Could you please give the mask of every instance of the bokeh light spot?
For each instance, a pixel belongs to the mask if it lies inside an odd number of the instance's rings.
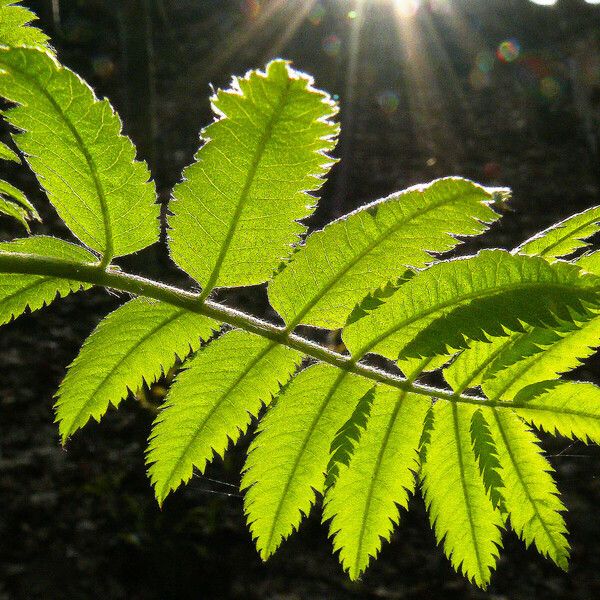
[[[102,55],[94,58],[92,62],[92,67],[95,75],[103,79],[108,78],[112,76],[115,70],[115,65],[111,58],[107,56]]]
[[[521,48],[519,42],[514,39],[510,39],[502,42],[499,45],[496,52],[498,59],[505,63],[509,63],[515,61],[519,57]]]
[[[315,26],[319,26],[321,24],[326,13],[324,6],[318,1],[311,9],[308,16],[308,19],[311,24]]]
[[[333,34],[326,37],[323,41],[323,50],[328,56],[335,57],[339,55],[341,48],[341,40],[337,35]]]
[[[558,98],[561,94],[561,86],[559,81],[553,77],[549,76],[543,78],[540,82],[540,92],[546,99],[550,100],[554,100]]]
[[[386,90],[379,94],[377,98],[377,102],[379,106],[384,113],[389,116],[396,112],[399,106],[399,97],[397,93],[391,90]]]

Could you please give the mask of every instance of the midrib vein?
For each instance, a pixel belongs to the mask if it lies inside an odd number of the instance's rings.
[[[255,152],[245,181],[237,203],[235,211],[220,249],[219,254],[209,278],[200,295],[200,303],[209,296],[218,280],[220,271],[231,244],[245,205],[248,199],[252,185],[256,176],[259,166],[268,143],[272,136],[275,126],[281,115],[289,97],[291,85],[291,80],[287,79],[285,87],[259,141]]]
[[[193,445],[194,445],[206,424],[221,406],[223,402],[232,392],[247,376],[269,352],[279,345],[277,342],[271,342],[257,355],[253,358],[250,362],[227,387],[219,396],[217,400],[203,418],[197,425],[192,435],[170,471],[161,490],[161,497],[165,498],[168,492],[173,486],[173,478],[175,474],[187,458]],[[193,459],[189,458],[192,463],[194,463]]]
[[[307,446],[314,433],[315,426],[318,423],[333,397],[348,373],[342,370],[333,383],[330,389],[323,400],[305,435],[299,450],[296,454],[292,467],[287,477],[274,514],[269,531],[268,540],[265,546],[266,551],[270,553],[274,551],[271,547],[280,515],[288,493],[291,484]]]
[[[463,199],[466,195],[457,194],[453,197],[431,205],[420,212],[412,213],[385,230],[382,234],[378,236],[354,257],[339,271],[323,285],[315,295],[302,309],[287,327],[287,331],[292,331],[302,320],[335,285],[360,261],[388,238],[393,235],[399,230],[415,219],[422,217],[433,210],[454,203],[458,198]],[[369,209],[369,205],[363,209],[360,209],[361,212]]]
[[[73,136],[77,146],[83,155],[88,165],[91,177],[96,191],[100,206],[104,226],[105,240],[105,247],[103,250],[101,264],[103,268],[107,267],[110,263],[114,255],[112,223],[111,223],[107,200],[101,183],[99,177],[98,169],[81,136],[71,121],[64,112],[58,103],[48,91],[37,79],[30,76],[27,72],[12,65],[6,68],[16,70],[23,77],[34,85],[50,103],[59,116],[64,122]]]
[[[133,352],[139,349],[144,343],[150,339],[159,331],[169,325],[187,312],[185,309],[180,309],[168,318],[162,321],[144,334],[129,350],[126,355],[122,356],[109,370],[98,384],[72,420],[69,428],[80,419],[81,415],[89,412],[89,407],[94,401],[106,383],[119,368],[132,356]],[[60,389],[58,395],[60,399]]]
[[[408,392],[401,391],[395,405],[393,412],[389,419],[384,436],[381,444],[368,488],[366,501],[357,544],[357,549],[354,562],[354,572],[357,576],[360,571],[360,562],[366,527],[375,488],[375,484],[379,477],[385,452],[399,412],[402,406]]]
[[[556,283],[532,281],[495,287],[470,293],[447,301],[436,304],[430,307],[426,311],[417,314],[389,328],[382,333],[356,352],[353,359],[357,361],[361,359],[369,352],[383,341],[401,329],[442,309],[454,306],[459,306],[469,301],[497,296],[508,291],[515,291],[530,288],[535,288],[542,289],[546,288],[562,290],[565,289],[572,291],[574,286],[567,283],[562,284]],[[590,287],[588,291],[593,291]]]
[[[464,502],[468,518],[471,537],[476,559],[479,576],[482,582],[486,580],[478,542],[470,500],[470,497],[467,489],[465,468],[463,456],[463,451],[462,440],[458,416],[458,408],[456,404],[452,404],[452,416],[454,433],[457,445],[457,459],[459,467],[460,479]]]

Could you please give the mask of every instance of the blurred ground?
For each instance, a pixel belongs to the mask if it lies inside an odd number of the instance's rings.
[[[511,209],[485,242],[507,248],[559,218],[600,202],[600,162],[597,154],[600,117],[600,9],[576,0],[563,0],[552,10],[518,0],[424,2],[418,17],[396,23],[383,3],[352,15],[353,3],[340,0],[317,2],[306,12],[304,2],[282,2],[269,20],[268,2],[165,0],[71,0],[60,2],[24,2],[38,12],[62,59],[114,102],[143,156],[151,162],[163,200],[198,146],[198,129],[209,121],[209,81],[217,85],[280,54],[315,76],[317,85],[341,97],[344,132],[337,155],[345,157],[323,190],[323,201],[310,225],[315,227],[363,203],[406,186],[447,174],[460,174],[484,183],[508,185],[515,190]],[[143,450],[152,415],[132,398],[98,425],[90,425],[62,451],[52,419],[52,395],[83,340],[103,315],[118,305],[118,298],[97,290],[68,299],[5,327],[0,334],[0,599],[245,599],[294,600],[367,598],[446,599],[478,598],[513,599],[552,598],[594,599],[600,597],[600,523],[595,513],[600,501],[600,451],[563,440],[546,441],[567,506],[573,554],[571,571],[565,575],[510,536],[489,593],[478,591],[452,572],[429,530],[421,498],[415,498],[393,539],[360,584],[350,584],[337,565],[316,512],[267,565],[260,563],[244,525],[238,484],[244,444],[157,509],[144,473]],[[170,268],[163,249],[157,248],[127,261],[130,268],[186,285],[185,278]],[[7,176],[27,187],[46,221],[35,231],[65,234],[30,175],[6,166]],[[264,296],[243,293],[233,299],[259,312]],[[576,375],[597,380],[600,372],[594,360]],[[7,238],[21,233],[2,220],[0,236]],[[362,20],[361,35],[352,34]],[[459,12],[448,15],[447,4]]]

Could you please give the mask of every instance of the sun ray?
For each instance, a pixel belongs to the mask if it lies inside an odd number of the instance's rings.
[[[227,40],[215,47],[211,55],[206,61],[205,78],[210,81],[215,75],[219,74],[227,63],[240,49],[248,44],[262,31],[268,28],[269,24],[290,3],[285,0],[271,0],[261,3],[260,8],[249,22],[245,22],[228,36]]]

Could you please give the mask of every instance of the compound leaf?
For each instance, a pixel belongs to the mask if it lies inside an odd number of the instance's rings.
[[[78,281],[49,276],[22,274],[2,274],[0,281],[0,325],[4,324],[17,317],[28,308],[32,311],[39,309],[49,304],[58,297],[63,297],[70,293],[91,287]],[[8,242],[0,243],[0,253],[15,253],[32,254],[64,260],[86,263],[95,262],[97,258],[84,248],[59,239],[46,236],[35,236],[15,240]]]
[[[330,458],[330,447],[338,431],[351,415],[356,405],[373,385],[371,381],[324,364],[319,364],[306,368],[286,387],[260,422],[257,435],[250,446],[242,480],[242,489],[245,489],[245,510],[250,528],[262,558],[266,559],[275,551],[282,541],[298,528],[303,515],[307,515],[315,500],[315,494],[324,490],[326,472]]]
[[[445,552],[453,567],[482,588],[487,587],[502,544],[501,535],[503,521],[499,511],[495,509],[489,497],[473,450],[470,428],[475,407],[439,401],[434,407],[433,427],[421,471],[421,484],[431,523],[439,544],[443,543]]]
[[[343,333],[344,342],[355,357],[361,357],[367,352],[376,352],[393,359],[447,354],[448,350],[468,347],[469,340],[487,340],[489,336],[506,336],[508,331],[523,331],[523,324],[549,326],[573,319],[573,311],[591,318],[584,306],[587,302],[597,302],[600,289],[596,276],[581,273],[578,267],[565,263],[550,264],[541,258],[510,254],[501,250],[486,250],[472,257],[439,263],[417,274],[381,306],[362,319],[348,326]]]
[[[415,474],[418,470],[418,448],[426,415],[431,405],[431,399],[385,386],[378,386],[376,391],[368,422],[347,465],[339,464],[339,474],[334,485],[326,491],[323,520],[331,519],[330,530],[335,551],[339,551],[340,561],[352,580],[358,578],[368,565],[371,559],[378,555],[383,540],[389,540],[393,527],[398,524],[400,516],[398,506],[407,508],[409,495],[415,488]]]
[[[196,162],[185,170],[183,182],[175,187],[170,209],[174,213],[170,220],[170,250],[174,261],[201,284],[206,295],[214,287],[258,284],[267,280],[306,228],[297,221],[306,217],[314,210],[315,200],[306,193],[318,189],[333,161],[325,154],[334,147],[338,129],[329,119],[338,110],[328,95],[313,88],[311,78],[292,69],[285,61],[275,60],[268,65],[265,72],[251,71],[243,78],[235,78],[231,89],[219,90],[212,99],[214,111],[219,118],[201,132],[205,142],[196,155]]]
[[[506,509],[510,516],[511,527],[529,547],[533,542],[540,554],[547,556],[565,571],[568,565],[569,546],[565,536],[567,530],[561,513],[565,509],[558,496],[556,485],[551,475],[552,469],[549,463],[542,455],[535,434],[510,410],[485,407],[481,409],[490,428],[496,447],[504,485],[503,492]]]
[[[232,331],[211,342],[189,361],[170,389],[164,406],[154,423],[147,455],[150,477],[160,504],[170,492],[189,480],[196,466],[202,473],[215,452],[222,457],[231,440],[234,444],[247,429],[252,417],[257,415],[263,404],[269,404],[273,395],[290,380],[302,359],[302,355],[275,342],[241,331]]]
[[[595,443],[600,443],[600,388],[590,383],[574,382],[564,382],[537,396],[528,401],[522,402],[515,412],[526,421],[547,432],[554,435],[558,433],[568,438],[581,440],[587,443],[590,439]]]
[[[150,384],[160,377],[162,373],[173,365],[177,357],[183,359],[192,351],[199,348],[201,340],[207,340],[219,326],[217,322],[207,317],[167,304],[139,298],[126,303],[102,320],[98,326],[85,342],[79,354],[70,366],[57,394],[55,409],[60,434],[63,442],[92,418],[99,421],[112,403],[116,407],[131,391],[136,392],[144,382]]]
[[[149,171],[144,163],[134,161],[135,149],[130,140],[121,134],[121,123],[108,101],[97,99],[91,89],[74,73],[61,65],[46,51],[26,48],[2,48],[0,52],[0,94],[18,105],[4,113],[9,123],[22,131],[15,140],[60,216],[71,230],[82,242],[108,259],[138,251],[158,240],[159,225],[158,220],[159,208],[155,201],[155,187],[149,180]]]
[[[328,225],[321,231],[311,234],[303,247],[291,257],[290,261],[269,285],[269,300],[290,327],[302,323],[334,329],[343,326],[356,304],[367,295],[404,274],[407,267],[422,267],[432,260],[432,253],[450,250],[460,243],[456,236],[478,235],[499,216],[490,207],[500,191],[484,188],[468,180],[457,178],[445,178],[427,185],[411,188],[370,204]]]

